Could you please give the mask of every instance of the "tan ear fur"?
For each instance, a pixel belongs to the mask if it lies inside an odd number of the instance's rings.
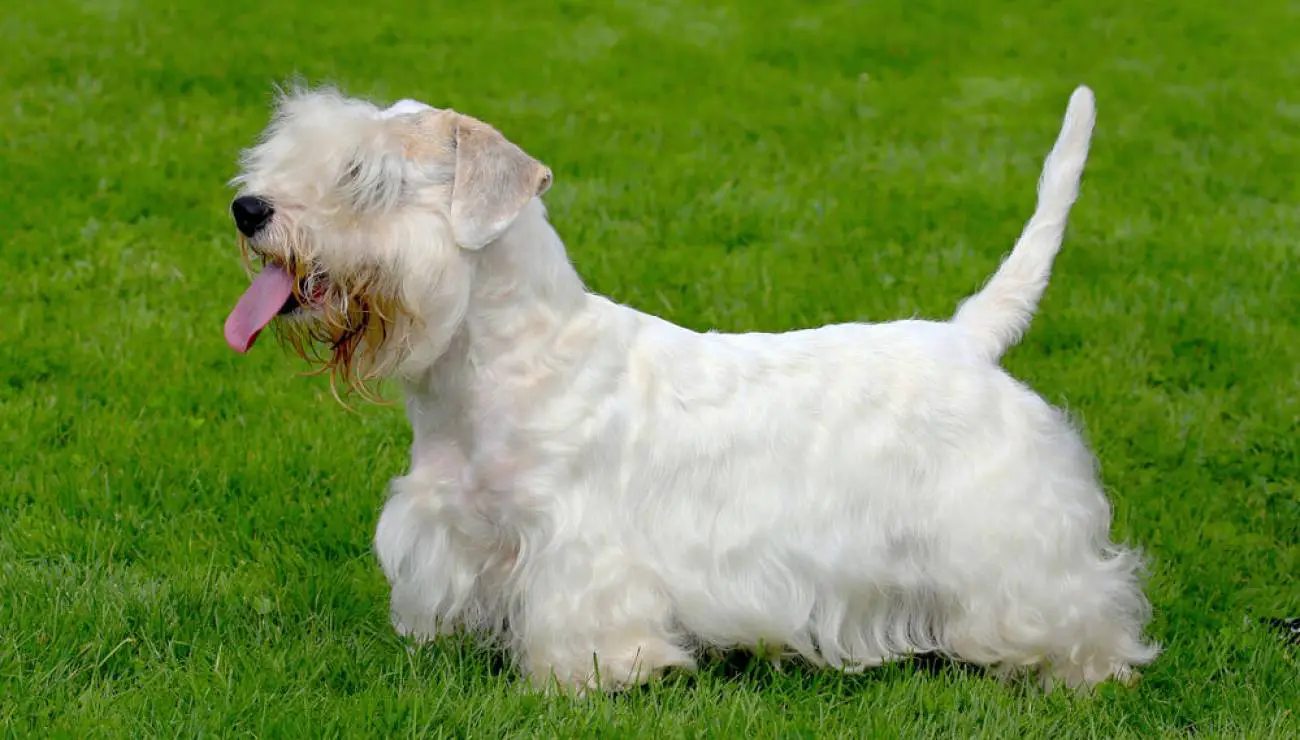
[[[549,189],[553,178],[550,170],[490,126],[469,116],[447,111],[453,118],[455,169],[450,208],[450,218],[454,237],[459,245],[468,249],[478,249],[495,240],[509,227],[532,198],[542,195]]]

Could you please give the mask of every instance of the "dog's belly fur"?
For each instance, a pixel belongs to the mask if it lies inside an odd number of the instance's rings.
[[[1070,684],[1094,681],[1143,659],[1149,649],[1137,639],[1146,606],[1136,581],[1137,557],[1108,545],[1109,508],[1094,474],[1093,459],[1064,416],[998,368],[975,355],[961,331],[950,324],[918,321],[840,325],[776,335],[697,334],[593,296],[586,319],[564,338],[553,362],[530,362],[517,378],[506,365],[494,373],[493,395],[470,412],[412,407],[416,465],[386,510],[376,545],[394,584],[394,615],[404,632],[436,634],[430,616],[486,631],[499,628],[518,651],[554,669],[611,650],[651,656],[654,668],[689,664],[687,649],[696,644],[790,649],[811,660],[845,668],[868,666],[911,652],[941,651],[976,662],[1006,666],[1045,663]],[[531,645],[529,624],[564,620],[565,645]],[[529,394],[562,385],[569,391],[530,408]],[[472,429],[439,423],[452,418],[487,419]],[[626,343],[621,354],[610,351],[610,336]],[[558,631],[547,622],[535,631],[548,636]],[[593,367],[580,358],[605,358]]]

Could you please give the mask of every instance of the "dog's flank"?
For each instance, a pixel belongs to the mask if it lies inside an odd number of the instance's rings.
[[[1080,87],[1072,95],[1059,136],[1045,163],[1039,182],[1037,207],[1010,254],[983,289],[960,306],[952,321],[968,332],[982,356],[995,361],[1021,338],[1028,327],[1048,283],[1054,258],[1062,245],[1069,213],[1077,197],[1095,120],[1094,94],[1086,87]]]
[[[740,647],[791,654],[838,670],[859,670],[914,653],[933,652],[1007,672],[1036,669],[1044,679],[1084,688],[1110,678],[1129,679],[1160,650],[1142,634],[1150,615],[1139,553],[1110,540],[1110,512],[1092,455],[1068,418],[1002,369],[997,358],[1022,335],[1042,294],[1074,200],[1093,125],[1092,95],[1083,87],[1073,95],[1060,138],[1045,164],[1036,210],[1016,247],[984,289],[964,303],[951,321],[847,323],[778,334],[695,332],[586,291],[541,203],[551,171],[493,129],[460,113],[407,102],[386,110],[330,92],[287,94],[267,136],[247,154],[232,214],[264,270],[231,316],[226,339],[242,352],[271,320],[326,346],[325,367],[364,368],[401,382],[412,432],[410,471],[393,481],[374,534],[376,557],[390,583],[393,626],[416,640],[466,630],[504,646],[533,687],[618,689],[694,663],[696,647]],[[359,156],[384,159],[362,164],[367,177],[352,177]]]

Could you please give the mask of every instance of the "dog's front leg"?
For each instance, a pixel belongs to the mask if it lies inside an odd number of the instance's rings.
[[[464,503],[464,498],[451,482],[419,470],[393,481],[390,496],[380,516],[374,543],[378,560],[392,588],[390,610],[394,628],[402,635],[425,641],[461,628],[473,631],[491,630],[502,622],[480,581],[493,558],[492,537],[471,530],[491,528]]]
[[[691,670],[695,662],[673,630],[671,602],[664,593],[656,575],[641,567],[616,545],[577,541],[547,548],[547,554],[522,565],[518,590],[520,624],[512,625],[519,662],[532,689],[581,694],[589,690],[613,691],[642,683],[673,667]]]

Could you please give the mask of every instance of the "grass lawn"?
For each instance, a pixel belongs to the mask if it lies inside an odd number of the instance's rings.
[[[683,736],[1300,737],[1300,656],[1258,620],[1300,614],[1300,5],[1286,1],[1161,3],[1109,0],[831,3],[547,2],[165,2],[155,0],[9,2],[0,13],[0,306],[0,725],[8,736]],[[271,84],[296,74],[385,101],[411,96],[486,119],[555,170],[550,212],[591,289],[697,329],[780,330],[836,321],[945,316],[995,268],[1032,209],[1035,181],[1072,87],[1084,81],[1097,91],[1100,115],[1083,191],[1050,290],[1026,341],[1005,360],[1014,373],[1078,416],[1100,456],[1120,538],[1141,545],[1152,560],[1153,633],[1167,649],[1133,690],[1109,685],[1088,699],[1005,684],[953,665],[909,661],[852,678],[734,661],[623,696],[576,703],[521,695],[498,659],[452,643],[409,654],[388,629],[385,584],[369,550],[386,479],[403,472],[409,435],[399,406],[343,409],[273,341],[240,358],[222,342],[222,320],[246,284],[226,211],[237,154],[265,124]]]

